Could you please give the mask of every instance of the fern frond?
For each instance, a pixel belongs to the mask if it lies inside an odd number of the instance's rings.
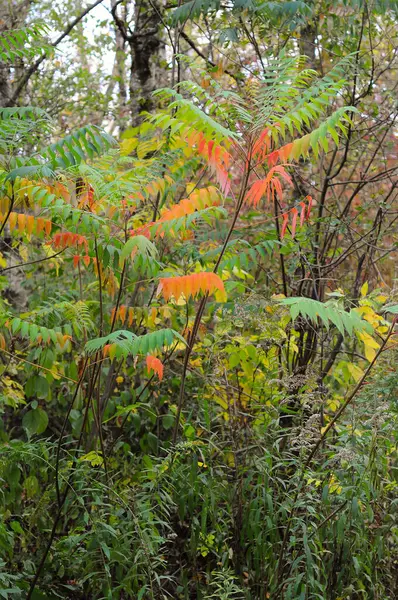
[[[135,235],[130,238],[126,243],[123,248],[120,254],[120,258],[123,262],[129,255],[133,260],[137,255],[143,256],[149,258],[156,258],[158,254],[156,247],[146,236],[142,235]]]
[[[342,335],[352,335],[353,331],[373,330],[370,324],[362,318],[360,314],[354,310],[345,311],[343,307],[339,306],[334,302],[329,302],[323,303],[310,298],[300,297],[283,298],[278,301],[281,305],[289,306],[291,319],[294,321],[299,315],[312,321],[318,324],[318,320],[328,329],[332,323]]]
[[[189,197],[182,200],[177,204],[163,210],[160,217],[157,221],[149,223],[133,231],[134,235],[141,233],[149,238],[152,233],[157,236],[162,236],[166,233],[176,233],[184,227],[188,228],[196,221],[200,219],[205,221],[212,216],[221,216],[225,214],[219,206],[221,202],[221,196],[218,190],[212,186],[194,191]]]
[[[191,193],[190,197],[180,201],[179,203],[163,211],[160,218],[156,223],[161,223],[189,215],[197,211],[213,206],[219,206],[221,199],[219,192],[215,187],[210,186],[207,188],[203,188]]]
[[[96,126],[86,126],[79,129],[73,133],[43,149],[37,156],[28,158],[24,160],[24,164],[13,169],[8,173],[6,179],[14,182],[18,178],[53,178],[57,170],[67,170],[80,164],[81,162],[99,155],[105,152],[115,145],[115,140],[108,134]]]
[[[175,339],[177,339],[185,344],[185,340],[175,330],[166,328],[141,336],[137,336],[133,333],[127,330],[118,330],[106,336],[92,340],[86,343],[85,349],[88,354],[92,354],[96,352],[102,351],[103,355],[112,358],[125,358],[129,355],[145,355],[172,345]]]
[[[191,131],[204,133],[208,138],[218,142],[236,138],[236,134],[231,130],[224,127],[203,110],[195,103],[185,98],[176,91],[169,88],[164,88],[153,93],[163,102],[167,102],[169,111],[177,110],[177,117],[175,118],[167,114],[155,115],[149,119],[156,126],[162,127],[163,130],[167,129],[171,129],[172,133],[178,128],[187,128]]]
[[[4,32],[0,35],[0,61],[6,63],[10,63],[24,59],[30,59],[49,50],[52,47],[45,41],[44,36],[49,33],[49,28],[44,22],[37,22],[25,28],[9,30]]]
[[[278,125],[280,133],[284,138],[286,127],[293,136],[295,128],[300,134],[303,123],[307,126],[326,111],[330,106],[331,100],[337,97],[345,83],[345,79],[350,72],[353,64],[353,56],[349,55],[340,61],[322,78],[316,78],[316,72],[310,69],[302,69],[302,61],[306,57],[297,57],[293,58],[282,55],[270,63],[271,70],[276,69],[276,76],[271,73],[265,76],[264,82],[259,88],[254,101],[257,108],[253,129],[263,128],[265,123],[271,126]]]
[[[316,159],[318,157],[320,148],[327,152],[329,147],[328,135],[330,135],[337,146],[339,142],[338,128],[346,136],[347,130],[343,122],[351,123],[350,116],[346,113],[359,111],[354,107],[349,106],[338,109],[317,128],[310,133],[284,146],[272,153],[266,156],[268,164],[272,164],[274,160],[278,158],[283,161],[291,159],[297,160],[300,157],[307,157],[311,148]]]
[[[52,328],[52,329],[29,322],[18,317],[5,321],[4,326],[8,328],[12,335],[17,335],[23,338],[28,338],[32,344],[36,343],[39,344],[44,343],[48,344],[51,342],[55,344],[58,344],[63,348],[66,342],[71,339],[71,335],[62,333],[59,328],[56,329]]]
[[[52,131],[52,123],[50,118],[45,111],[37,107],[27,106],[21,107],[0,108],[0,151],[11,156],[14,151],[18,151],[26,142],[35,147],[43,135]],[[18,160],[22,160],[19,156]]]
[[[153,224],[155,235],[163,237],[164,234],[168,234],[174,236],[182,230],[190,230],[203,224],[212,225],[215,219],[224,219],[228,217],[228,211],[222,207],[216,206],[211,206],[200,210],[198,210],[186,216],[167,221],[156,225],[156,223]]]
[[[63,327],[69,331],[73,330],[77,336],[85,330],[88,331],[93,329],[94,325],[91,315],[90,307],[88,303],[80,300],[73,302],[66,300],[58,301],[55,299],[44,303],[34,310],[22,316],[36,321],[45,322],[48,326],[53,328],[57,325],[64,323]]]

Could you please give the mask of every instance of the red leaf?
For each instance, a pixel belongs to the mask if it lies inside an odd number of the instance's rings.
[[[313,204],[313,200],[311,196],[309,194],[306,198],[308,202],[306,217],[307,220],[309,220],[311,212],[311,209]]]
[[[259,137],[255,142],[253,146],[253,156],[258,156],[260,161],[263,161],[268,152],[269,152],[271,140],[270,136],[268,135],[269,131],[266,127],[262,132]]]
[[[129,232],[131,236],[136,236],[141,235],[149,239],[151,238],[151,230],[150,228],[156,223],[154,222],[150,222],[133,230],[130,230]]]
[[[282,215],[283,217],[283,222],[281,230],[281,238],[282,240],[285,234],[288,223],[289,217],[289,213],[287,212]]]
[[[303,226],[306,214],[306,206],[304,202],[300,202],[301,209],[300,220],[300,226]]]
[[[246,196],[246,201],[254,206],[258,205],[262,197],[266,196],[268,202],[275,199],[275,195],[276,193],[281,200],[283,195],[282,186],[279,176],[288,184],[292,186],[292,180],[290,176],[285,170],[283,165],[279,165],[271,168],[267,175],[267,177],[263,179],[255,181],[252,185]]]
[[[295,236],[297,220],[298,212],[297,208],[294,208],[290,211],[292,215],[292,218],[291,233],[293,239]]]
[[[75,244],[80,245],[84,245],[87,253],[88,244],[87,239],[83,236],[76,233],[68,232],[57,232],[53,237],[51,241],[52,245],[56,248],[65,249],[65,248],[74,246]],[[47,221],[45,224],[47,230],[47,223],[50,223],[50,230],[51,228],[51,222]]]
[[[78,255],[74,255],[73,258],[73,266],[76,268],[78,265],[80,258],[80,256]]]
[[[209,161],[212,157],[212,153],[214,145],[214,141],[212,140],[208,142],[208,153]]]
[[[279,151],[277,150],[268,155],[267,157],[268,165],[269,168],[273,167],[278,162],[279,156]]]

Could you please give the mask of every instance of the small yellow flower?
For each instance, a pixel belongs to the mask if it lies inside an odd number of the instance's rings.
[[[119,384],[123,382],[124,380],[125,379],[121,376],[119,376],[116,378],[116,382]]]

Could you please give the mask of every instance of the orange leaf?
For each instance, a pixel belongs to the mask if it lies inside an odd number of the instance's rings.
[[[267,156],[268,167],[270,168],[274,166],[278,161],[280,157],[279,151],[277,150],[275,150]]]
[[[73,266],[76,268],[78,265],[80,259],[80,255],[74,255],[73,258]]]
[[[40,217],[36,219],[36,233],[38,236],[45,227],[45,220],[42,218]]]
[[[278,150],[279,155],[281,160],[285,162],[285,161],[289,159],[291,153],[293,148],[293,143],[289,143]]]
[[[167,302],[172,296],[176,301],[183,295],[187,301],[190,297],[195,298],[201,292],[205,294],[216,294],[216,299],[220,301],[226,301],[226,295],[224,285],[220,277],[216,274],[212,272],[202,272],[189,275],[160,279],[157,294],[162,294]]]
[[[9,225],[10,231],[13,231],[17,223],[18,214],[14,212],[11,212],[9,216]]]
[[[118,311],[118,317],[123,324],[126,318],[126,307],[125,305],[121,305]]]
[[[25,222],[26,218],[24,214],[20,213],[18,215],[18,227],[19,233],[23,233],[25,229]]]
[[[150,231],[151,226],[155,224],[153,221],[149,223],[139,227],[133,230],[130,230],[129,232],[131,236],[141,235],[149,239],[151,238],[151,229]]]
[[[45,220],[44,225],[45,232],[47,236],[49,236],[51,232],[52,225],[51,221],[47,220]]]
[[[215,187],[211,186],[208,188],[201,189],[192,193],[189,198],[185,198],[178,203],[165,210],[158,221],[150,224],[155,226],[165,222],[183,217],[191,214],[197,211],[213,206],[219,206],[221,202],[218,190]],[[159,234],[160,227],[156,230]]]
[[[282,187],[280,179],[277,177],[280,176],[287,184],[292,185],[292,180],[291,178],[282,165],[278,165],[271,168],[266,178],[255,181],[246,195],[246,201],[250,204],[256,207],[263,196],[267,197],[268,202],[275,199],[275,194],[282,200]]]
[[[67,341],[71,340],[73,338],[69,335],[64,335],[61,333],[57,333],[57,337],[59,345],[60,345],[61,349],[63,349]]]
[[[158,376],[160,382],[163,378],[164,367],[161,361],[156,357],[152,355],[147,355],[146,359],[146,363],[149,374],[151,370],[155,372]]]
[[[84,257],[83,255],[83,261],[86,267],[88,267],[90,262],[90,257],[89,255],[85,255]]]
[[[35,223],[35,220],[33,216],[32,215],[28,215],[26,221],[27,221],[26,226],[26,230],[29,235],[31,235],[33,231]]]

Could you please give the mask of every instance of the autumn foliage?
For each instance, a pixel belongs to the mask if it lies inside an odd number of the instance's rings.
[[[184,276],[160,278],[157,290],[157,295],[162,295],[166,302],[173,298],[177,301],[182,298],[186,300],[197,297],[200,292],[206,295],[210,294],[214,294],[219,301],[226,301],[226,294],[223,282],[219,276],[215,273],[207,272],[202,272]]]

